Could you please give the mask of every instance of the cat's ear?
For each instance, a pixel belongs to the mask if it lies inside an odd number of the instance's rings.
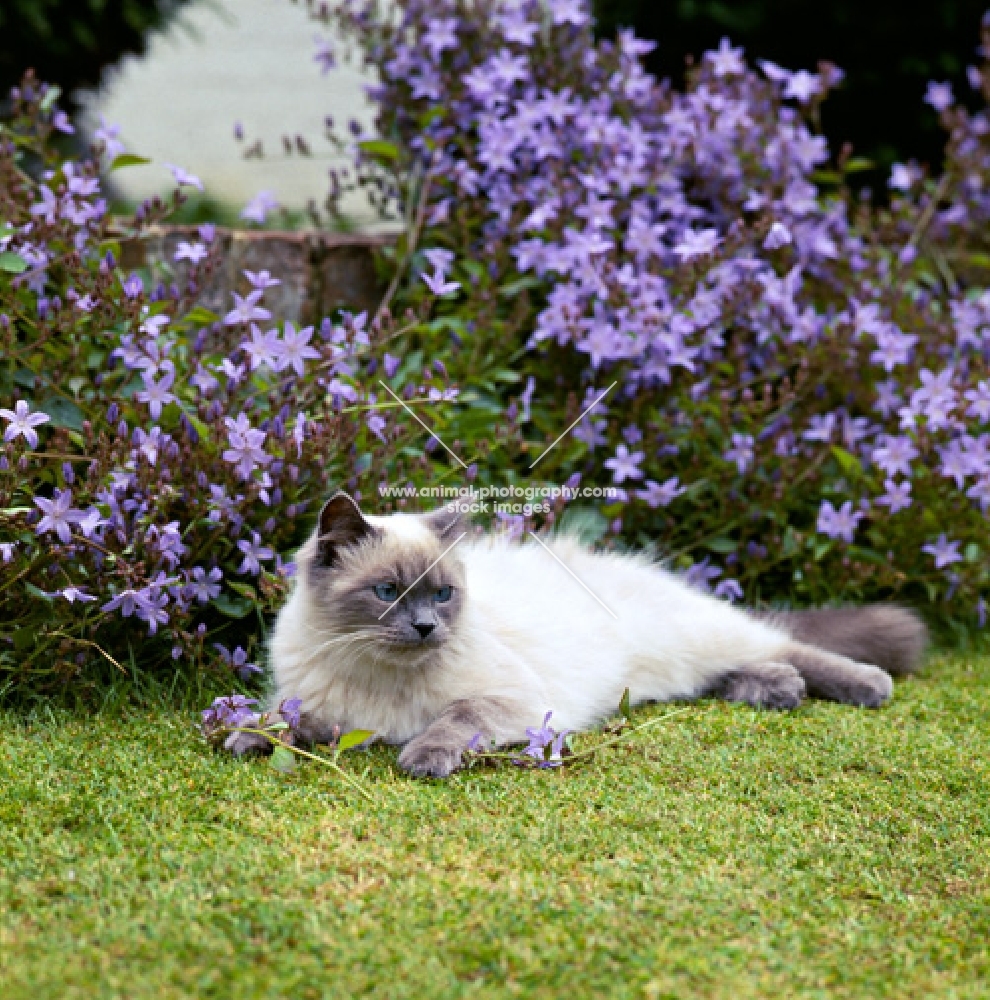
[[[470,524],[467,516],[458,509],[457,505],[452,504],[444,506],[423,516],[428,527],[443,541],[453,542],[459,536],[469,528]]]
[[[363,516],[356,502],[346,493],[338,492],[324,505],[319,518],[318,551],[318,561],[321,565],[329,567],[337,563],[339,550],[360,541],[374,532],[374,528]]]

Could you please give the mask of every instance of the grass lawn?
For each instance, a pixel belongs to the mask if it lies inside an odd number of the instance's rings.
[[[379,803],[373,806],[346,792],[316,763],[284,776],[262,761],[236,762],[207,749],[193,729],[192,695],[109,704],[96,713],[42,709],[0,712],[0,994],[5,1000],[88,997],[334,997],[431,998],[523,996],[720,998],[833,997],[988,997],[990,981],[990,660],[959,656],[935,658],[921,677],[898,685],[892,705],[879,713],[814,702],[792,714],[763,713],[720,703],[701,703],[590,764],[564,772],[470,771],[443,783],[411,781],[396,770],[394,750],[383,748],[347,756],[348,768],[367,773]]]

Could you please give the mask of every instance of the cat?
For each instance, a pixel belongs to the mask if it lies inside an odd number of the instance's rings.
[[[446,777],[461,764],[463,752],[476,733],[500,745],[526,741],[525,728],[538,725],[549,710],[557,729],[585,730],[611,713],[628,687],[632,703],[716,697],[768,709],[794,709],[807,695],[870,708],[880,707],[892,694],[892,675],[909,673],[918,665],[926,644],[925,626],[912,612],[896,606],[753,613],[702,592],[643,556],[593,551],[566,534],[525,542],[478,534],[447,507],[422,515],[365,516],[351,497],[339,492],[324,505],[315,531],[298,552],[295,588],[276,621],[270,645],[274,705],[287,698],[301,699],[300,735],[307,741],[328,742],[334,727],[369,729],[385,742],[403,744],[398,765],[415,776]],[[252,734],[232,734],[227,747],[237,754],[264,750],[269,744]]]

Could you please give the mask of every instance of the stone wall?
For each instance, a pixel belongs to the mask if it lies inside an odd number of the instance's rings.
[[[231,306],[230,292],[246,293],[251,287],[242,272],[266,270],[283,283],[266,291],[265,304],[277,321],[290,320],[297,324],[312,324],[338,308],[374,311],[384,291],[377,280],[374,254],[389,242],[388,236],[225,230],[218,227],[216,238],[221,248],[220,262],[205,285],[199,304],[222,316]],[[180,241],[197,242],[197,227],[173,226],[153,228],[144,237],[123,244],[123,267],[132,268],[153,264],[166,265],[180,281],[190,269],[188,263],[173,260]]]

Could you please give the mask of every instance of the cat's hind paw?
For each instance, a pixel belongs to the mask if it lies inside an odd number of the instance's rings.
[[[418,777],[446,778],[461,765],[463,746],[442,745],[432,741],[422,743],[414,739],[403,748],[398,759],[399,766],[412,775]]]

